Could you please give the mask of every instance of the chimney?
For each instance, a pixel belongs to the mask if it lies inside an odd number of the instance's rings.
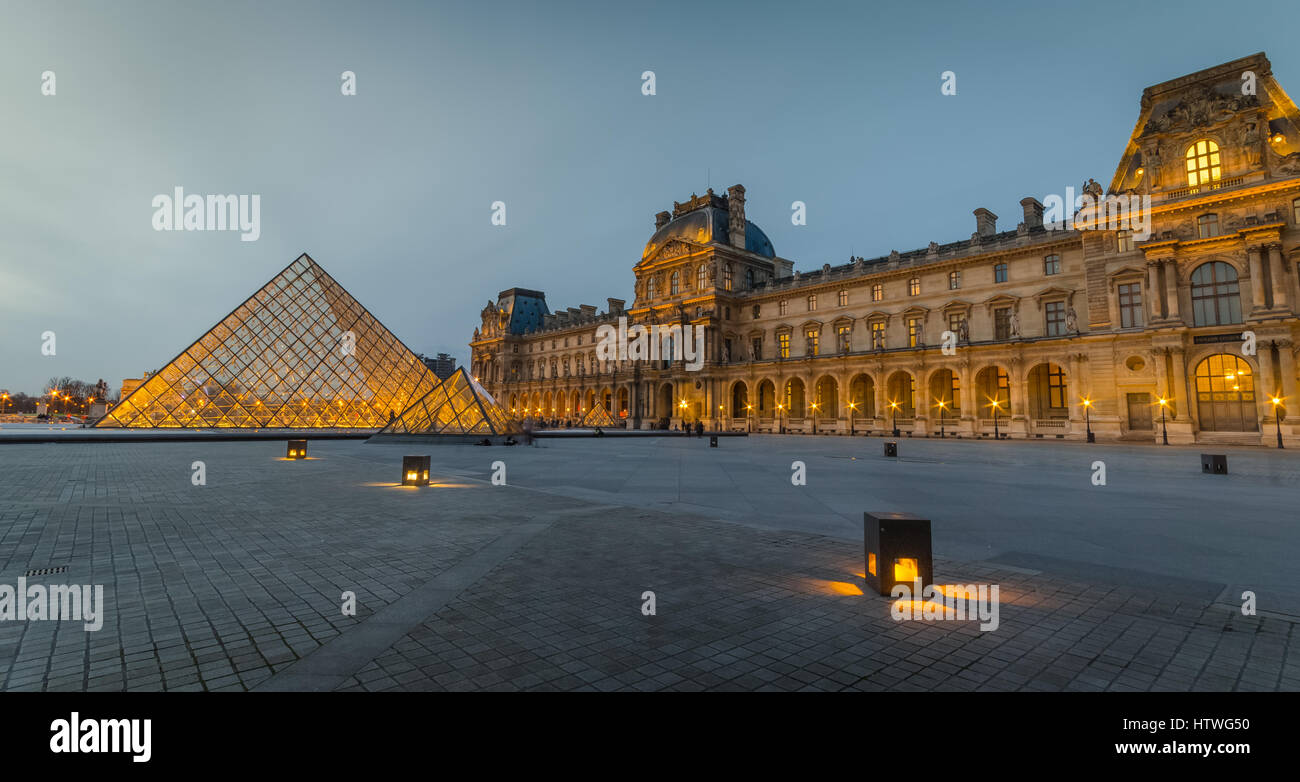
[[[670,221],[671,217],[671,213],[667,211],[661,211],[655,215],[655,226],[656,230],[660,229]]]
[[[596,315],[597,309],[594,305],[579,305],[583,320],[591,319]]]
[[[973,212],[977,221],[977,233],[981,238],[993,236],[996,232],[996,225],[997,215],[984,208],[978,208]]]
[[[609,315],[616,316],[624,312],[625,300],[613,298],[607,298],[607,311]]]
[[[1044,206],[1036,198],[1030,197],[1026,197],[1020,201],[1023,211],[1023,221],[1026,228],[1031,229],[1043,227],[1043,220]]]
[[[745,189],[740,183],[728,188],[728,210],[729,214],[728,225],[730,242],[733,246],[744,249],[746,245]]]

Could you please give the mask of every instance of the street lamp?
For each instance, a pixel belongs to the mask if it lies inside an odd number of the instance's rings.
[[[941,435],[941,439],[945,438],[945,434],[946,400],[940,399],[937,405],[940,409]]]
[[[1095,443],[1095,436],[1090,427],[1090,411],[1092,403],[1090,399],[1084,398],[1083,403],[1085,410],[1086,432],[1086,441],[1089,443]]]
[[[999,422],[998,414],[1000,410],[1000,403],[998,399],[993,399],[990,405],[993,409],[995,432],[995,440],[1000,439]]]
[[[778,404],[777,408],[777,412],[778,432],[784,434],[784,428],[783,423],[781,418],[781,414],[785,407],[781,404]]]
[[[752,432],[752,414],[753,406],[750,404],[746,404],[746,408],[747,414],[746,418],[747,426],[747,432]]]
[[[892,436],[898,438],[900,434],[896,421],[896,417],[899,404],[895,401],[890,401],[891,412],[891,418]]]
[[[850,411],[849,415],[850,425],[850,436],[854,435],[854,414],[856,410],[856,405],[854,402],[850,402],[848,406]]]
[[[1276,429],[1277,447],[1282,450],[1283,446],[1282,435],[1280,429],[1280,424],[1279,407],[1282,403],[1282,398],[1275,396],[1271,400],[1273,407],[1273,412],[1275,420]]]
[[[1162,440],[1164,445],[1168,445],[1166,417],[1165,410],[1168,404],[1168,400],[1162,396],[1158,401],[1161,410]]]

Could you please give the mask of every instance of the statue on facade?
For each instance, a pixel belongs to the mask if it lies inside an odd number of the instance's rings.
[[[1077,314],[1074,308],[1071,306],[1067,309],[1066,320],[1066,330],[1067,334],[1079,334],[1077,318]]]
[[[1255,167],[1259,166],[1261,161],[1260,146],[1260,136],[1255,122],[1248,122],[1242,136],[1242,144],[1247,155],[1248,163],[1251,167]]]
[[[958,336],[959,342],[969,344],[969,328],[967,319],[962,317],[958,325]]]
[[[916,347],[925,347],[924,328],[924,321],[918,320],[916,325],[915,334]]]
[[[1017,312],[1013,312],[1010,319],[1010,337],[1014,339],[1021,337],[1020,320]]]

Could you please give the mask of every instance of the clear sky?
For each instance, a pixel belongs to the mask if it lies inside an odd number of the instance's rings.
[[[307,251],[413,350],[466,357],[480,309],[501,290],[515,285],[545,290],[551,309],[632,296],[633,272],[657,212],[710,186],[746,185],[748,215],[800,269],[967,238],[981,205],[1000,215],[999,229],[1016,227],[1020,198],[1061,192],[1089,177],[1108,183],[1136,120],[1143,87],[1259,51],[1268,52],[1281,85],[1300,96],[1300,56],[1294,44],[1300,5],[1287,2],[911,2],[411,2],[0,2],[0,388],[36,393],[50,375],[119,382],[160,367],[298,255]],[[195,194],[260,194],[261,236],[250,243],[231,232],[157,232],[151,200],[177,186]],[[956,73],[957,95],[940,95],[940,73]],[[790,224],[794,200],[807,203],[807,226]],[[356,73],[357,95],[342,96],[340,73]],[[507,225],[491,225],[491,203],[505,201]],[[641,73],[655,71],[657,95],[643,96]],[[56,332],[56,356],[41,355],[44,331]],[[55,96],[40,94],[44,71],[55,72]]]

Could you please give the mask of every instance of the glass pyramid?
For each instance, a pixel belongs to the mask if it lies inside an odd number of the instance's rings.
[[[520,428],[485,389],[470,377],[462,366],[405,410],[379,434],[467,434],[500,435],[521,432]]]
[[[438,378],[404,345],[305,253],[113,408],[94,426],[101,428],[381,428],[411,403],[438,385]]]
[[[598,402],[591,407],[583,417],[578,428],[594,428],[599,427],[603,428],[616,427],[622,428],[621,425],[615,423],[613,418],[603,405]]]

